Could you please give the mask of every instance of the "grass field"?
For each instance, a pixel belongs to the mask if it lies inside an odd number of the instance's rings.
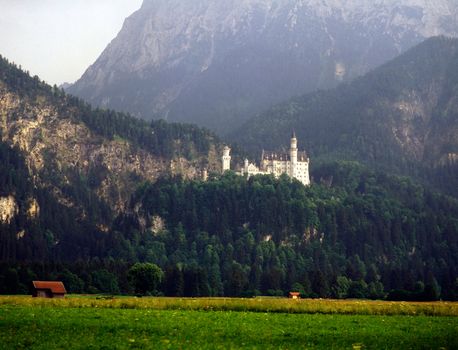
[[[206,299],[144,298],[118,298],[107,300],[83,297],[60,300],[33,299],[29,297],[0,297],[0,349],[114,349],[135,348],[168,349],[228,349],[237,348],[262,349],[458,349],[458,320],[456,303],[394,303],[358,301],[303,300],[297,301],[283,299]]]

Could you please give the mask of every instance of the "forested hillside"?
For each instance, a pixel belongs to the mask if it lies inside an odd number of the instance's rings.
[[[124,210],[131,195],[142,181],[153,181],[164,174],[181,175],[186,178],[200,177],[203,168],[216,171],[219,165],[216,156],[221,148],[215,137],[209,132],[191,125],[169,124],[162,121],[147,123],[123,114],[108,110],[93,109],[84,102],[48,85],[0,57],[0,261],[58,261],[64,258],[70,259],[75,256],[91,257],[105,255],[103,241],[118,213]]]
[[[313,186],[307,187],[285,176],[277,180],[269,176],[258,176],[247,179],[229,172],[222,176],[217,174],[221,145],[211,133],[193,126],[160,122],[146,123],[116,112],[93,109],[83,102],[34,78],[2,59],[0,70],[0,293],[26,293],[31,279],[62,279],[70,292],[133,293],[137,291],[128,273],[137,262],[157,264],[163,272],[163,282],[148,293],[176,296],[248,296],[260,294],[283,295],[294,289],[309,297],[344,297],[429,300],[458,298],[458,201],[404,178],[373,170],[356,162],[326,162],[312,157]],[[452,103],[442,119],[456,120]],[[209,168],[210,178],[202,182],[199,169]],[[447,135],[453,135],[453,129],[439,129]],[[331,146],[324,155],[333,154]],[[366,142],[379,141],[363,138]]]
[[[128,216],[124,231],[150,241],[144,252],[144,258],[156,261],[175,278],[190,270],[197,274],[194,280],[201,281],[192,289],[188,282],[184,285],[188,294],[237,295],[256,293],[284,295],[288,290],[301,289],[305,295],[327,297],[382,297],[391,290],[404,289],[413,292],[425,284],[438,292],[442,284],[444,298],[451,297],[457,273],[458,204],[456,200],[434,194],[408,180],[370,171],[356,163],[331,163],[314,170],[314,176],[322,179],[328,185],[315,185],[307,189],[297,182],[284,177],[277,181],[267,175],[246,179],[231,174],[203,183],[174,180],[163,180],[140,189],[134,198],[132,205],[142,204],[130,224]],[[181,294],[172,280],[163,287],[167,294]],[[165,223],[163,230],[156,226],[159,221]]]
[[[322,159],[337,159],[358,160],[377,168],[410,175],[436,186],[449,193],[458,194],[458,99],[458,40],[441,37],[430,39],[387,64],[350,83],[341,84],[337,89],[309,94],[281,104],[256,117],[232,134],[232,138],[254,154],[260,154],[261,149],[275,149],[283,145],[292,129],[296,131],[301,148],[305,148],[313,160]]]
[[[132,288],[127,281],[127,269],[136,261],[151,262],[160,266],[166,275],[158,292],[173,296],[227,295],[232,296],[264,294],[284,295],[291,290],[300,290],[305,297],[355,297],[428,300],[440,298],[454,299],[458,297],[457,265],[458,249],[458,201],[433,193],[409,180],[371,171],[357,163],[328,163],[315,169],[313,175],[323,183],[307,187],[286,177],[277,180],[269,176],[258,176],[247,179],[230,173],[212,178],[207,182],[168,178],[140,186],[132,199],[129,212],[120,215],[112,230],[102,237],[85,237],[87,244],[98,249],[91,251],[92,259],[87,259],[87,250],[75,249],[60,255],[59,260],[38,267],[29,262],[16,270],[18,276],[45,273],[49,276],[60,276],[80,291],[129,292]],[[105,285],[97,282],[101,274],[107,278]],[[11,273],[11,265],[4,265],[3,271]]]

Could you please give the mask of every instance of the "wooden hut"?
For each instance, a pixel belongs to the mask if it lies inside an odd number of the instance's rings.
[[[300,293],[298,292],[289,292],[289,298],[294,299],[299,299],[300,297]]]
[[[54,298],[65,298],[66,290],[63,283],[59,281],[33,281],[33,294],[32,292],[33,297]]]

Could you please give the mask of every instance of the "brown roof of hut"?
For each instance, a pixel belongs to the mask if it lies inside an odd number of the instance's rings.
[[[45,289],[49,290],[54,294],[65,294],[66,290],[63,283],[58,281],[33,281],[33,285],[35,289]]]

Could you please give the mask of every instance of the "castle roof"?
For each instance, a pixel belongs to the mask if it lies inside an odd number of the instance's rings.
[[[273,152],[263,151],[261,160],[273,161],[274,160],[286,161],[290,161],[290,154],[286,152]],[[306,161],[308,158],[307,153],[304,151],[298,151],[297,160],[300,161]]]

